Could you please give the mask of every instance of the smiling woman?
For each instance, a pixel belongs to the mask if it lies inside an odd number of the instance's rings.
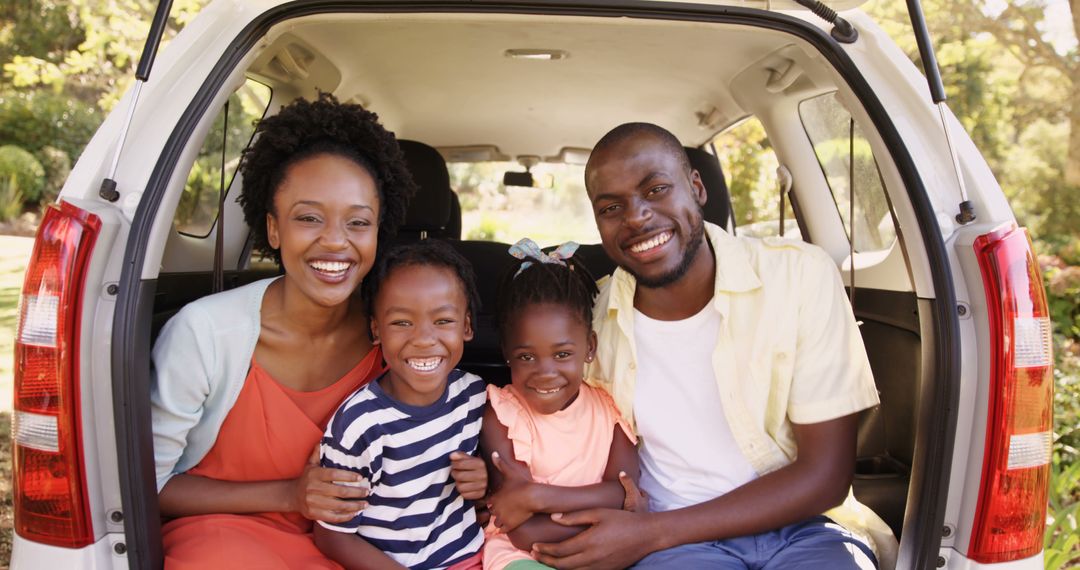
[[[241,169],[245,182],[240,200],[257,249],[282,264],[284,275],[206,297],[185,307],[165,326],[155,346],[152,403],[155,458],[161,513],[172,519],[162,529],[167,565],[183,569],[244,565],[333,568],[337,565],[320,554],[311,537],[312,519],[338,522],[352,518],[362,506],[363,489],[333,483],[358,481],[354,473],[319,467],[309,461],[331,414],[344,397],[379,373],[382,359],[367,334],[366,311],[355,292],[374,263],[381,237],[394,233],[414,188],[393,135],[382,128],[374,114],[324,95],[314,102],[297,101],[258,125],[256,142],[246,151]]]
[[[267,240],[270,247],[277,251],[283,267],[295,278],[286,282],[304,290],[306,296],[327,307],[340,306],[355,291],[372,266],[376,253],[379,206],[375,180],[367,169],[353,160],[330,154],[319,154],[297,163],[287,170],[286,176],[274,197],[274,209],[266,215]]]

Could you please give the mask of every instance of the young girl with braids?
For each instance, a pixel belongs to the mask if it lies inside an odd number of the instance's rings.
[[[522,261],[502,281],[497,310],[502,351],[511,372],[511,384],[503,388],[487,386],[489,404],[482,423],[481,446],[489,467],[491,521],[484,550],[484,569],[519,570],[544,567],[530,553],[533,543],[562,541],[584,529],[559,525],[550,519],[559,513],[597,507],[637,509],[641,496],[636,486],[639,471],[635,437],[607,394],[582,382],[584,365],[595,357],[597,338],[591,329],[593,300],[597,292],[593,278],[572,256],[578,244],[566,243],[548,255],[527,237],[510,248],[510,254]]]

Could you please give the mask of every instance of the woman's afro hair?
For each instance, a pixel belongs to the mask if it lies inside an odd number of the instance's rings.
[[[316,102],[299,99],[284,107],[275,115],[262,119],[256,126],[254,142],[244,151],[240,170],[243,177],[243,187],[238,201],[242,206],[246,223],[251,228],[254,249],[280,263],[280,254],[267,242],[266,215],[274,213],[274,197],[290,166],[310,157],[323,154],[339,156],[353,161],[369,172],[375,180],[380,206],[378,243],[381,250],[404,220],[409,199],[415,194],[416,187],[395,137],[378,122],[378,116],[357,104],[341,103],[331,94],[321,93]]]

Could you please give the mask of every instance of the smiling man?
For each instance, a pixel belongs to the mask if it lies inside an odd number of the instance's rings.
[[[609,392],[639,435],[643,490],[648,496],[652,513],[594,509],[552,517],[564,524],[592,527],[569,541],[536,546],[540,561],[561,568],[722,568],[874,568],[877,560],[861,528],[838,525],[853,475],[858,411],[877,405],[878,397],[863,344],[833,261],[820,249],[801,242],[736,238],[702,219],[707,194],[697,171],[691,168],[680,142],[669,132],[652,124],[630,123],[615,128],[597,143],[585,171],[586,184],[605,252],[619,267],[598,295],[593,324],[599,339],[597,359],[586,376]]]

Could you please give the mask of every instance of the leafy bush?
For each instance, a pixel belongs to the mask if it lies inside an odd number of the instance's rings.
[[[14,198],[14,193],[18,192],[22,199],[19,205],[21,209],[22,202],[34,202],[39,199],[45,183],[45,171],[39,161],[29,152],[17,146],[11,145],[0,146],[0,179],[10,186],[6,198],[10,200]],[[4,202],[5,209],[9,203]]]
[[[1044,537],[1044,567],[1049,570],[1056,570],[1073,567],[1075,563],[1080,562],[1080,535],[1078,529],[1077,517],[1080,512],[1080,503],[1076,499],[1076,483],[1080,475],[1080,463],[1075,463],[1063,470],[1059,464],[1052,465],[1051,487],[1049,512],[1050,517]]]
[[[1080,563],[1080,537],[1077,519],[1080,514],[1080,416],[1080,237],[1044,241],[1037,244],[1037,250],[1045,253],[1039,257],[1047,289],[1047,297],[1054,330],[1055,369],[1054,420],[1054,439],[1047,528],[1044,536],[1045,568],[1052,570],[1074,567]]]
[[[45,146],[35,154],[45,171],[45,181],[40,200],[44,203],[54,202],[72,169],[71,160],[67,153],[60,149],[52,146]]]
[[[28,91],[17,93],[2,91],[0,95],[0,145],[14,144],[37,155],[46,146],[55,147],[66,154],[70,162],[78,157],[103,119],[103,114],[94,106],[70,97],[46,91]]]
[[[17,180],[13,175],[5,179],[0,179],[0,222],[7,222],[15,219],[21,214],[23,207],[23,196],[19,188]]]
[[[217,215],[221,170],[220,166],[212,164],[213,160],[200,160],[196,161],[190,172],[174,218],[177,230],[181,232],[193,235],[204,236],[210,232]]]
[[[510,229],[505,221],[496,216],[484,213],[481,218],[479,224],[473,229],[467,232],[466,239],[472,240],[493,241],[501,239],[505,240],[504,234]]]

